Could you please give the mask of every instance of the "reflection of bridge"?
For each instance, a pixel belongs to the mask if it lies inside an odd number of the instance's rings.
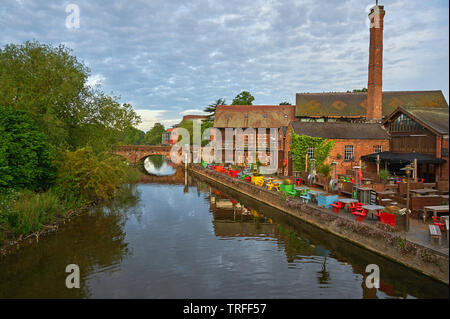
[[[137,182],[139,183],[148,184],[146,183],[151,184],[153,183],[162,184],[183,185],[185,181],[185,177],[183,169],[179,167],[176,171],[174,175],[162,176],[150,175],[146,174],[142,174]]]
[[[169,157],[170,155],[171,146],[142,145],[125,145],[121,146],[118,146],[115,151],[115,154],[122,156],[127,159],[130,163],[135,164],[139,162],[149,156],[154,155],[161,155]]]

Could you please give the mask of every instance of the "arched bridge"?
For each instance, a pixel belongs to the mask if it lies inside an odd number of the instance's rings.
[[[147,157],[151,155],[162,155],[168,157],[170,157],[171,146],[166,146],[144,145],[125,145],[121,146],[118,146],[115,151],[115,154],[122,156],[127,159],[129,163],[135,164]]]

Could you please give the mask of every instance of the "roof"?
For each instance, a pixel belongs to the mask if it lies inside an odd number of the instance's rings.
[[[332,93],[296,93],[296,116],[317,117],[366,117],[367,96],[367,92],[350,93],[340,92]],[[383,116],[387,116],[400,106],[407,107],[425,107],[429,108],[440,107],[449,107],[440,89],[434,91],[387,91],[383,92]]]
[[[449,107],[438,108],[416,107],[399,107],[387,118],[382,122],[385,124],[395,118],[399,112],[403,113],[414,120],[420,124],[441,135],[445,135],[449,134]]]
[[[333,122],[302,122],[296,121],[291,123],[291,125],[295,133],[299,135],[305,135],[313,137],[319,137],[331,139],[389,139],[389,135],[382,125],[378,124],[366,123]]]
[[[418,164],[436,164],[445,163],[445,160],[441,159],[428,155],[414,152],[410,153],[395,153],[388,151],[383,152],[370,154],[361,157],[361,160],[371,162],[376,162],[378,154],[380,157],[380,161],[385,161],[391,163],[403,163],[405,164],[413,162],[415,158]]]
[[[221,128],[279,128],[283,126],[288,126],[290,122],[295,119],[295,106],[291,105],[233,105],[229,106],[223,105],[219,105],[216,109],[214,120],[214,127]]]
[[[209,116],[205,115],[184,115],[182,121],[188,120],[199,119],[205,119]]]

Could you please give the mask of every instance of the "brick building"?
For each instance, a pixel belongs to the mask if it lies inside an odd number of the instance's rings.
[[[371,123],[348,123],[344,122],[326,123],[306,123],[297,121],[291,122],[287,130],[286,137],[286,142],[284,150],[284,158],[289,158],[288,164],[284,171],[284,175],[292,176],[294,168],[294,161],[289,155],[292,132],[298,135],[307,135],[313,137],[319,137],[336,141],[334,146],[325,162],[330,165],[333,161],[337,163],[336,170],[337,174],[346,174],[346,171],[359,164],[359,160],[363,155],[375,152],[379,152],[389,149],[389,136],[386,130],[380,125]],[[310,150],[309,158],[314,158],[314,150]]]
[[[234,159],[236,163],[242,163],[247,162],[248,156],[248,146],[258,142],[259,139],[264,139],[268,148],[276,143],[278,147],[278,160],[281,161],[284,144],[284,138],[279,133],[283,133],[282,126],[285,132],[290,122],[294,120],[294,105],[219,105],[216,110],[214,121],[214,129],[220,132],[221,138],[222,159],[225,159],[225,151],[230,150],[240,157]],[[253,140],[252,136],[245,133],[247,128],[261,129],[263,133],[257,136],[257,140]],[[228,140],[226,140],[226,128],[235,129],[241,129],[242,132],[236,130],[233,136]],[[276,129],[278,133],[276,141],[271,139],[270,134],[270,129]],[[242,150],[237,146],[240,140],[244,147]],[[244,151],[237,154],[236,151]],[[261,132],[256,131],[257,135]]]

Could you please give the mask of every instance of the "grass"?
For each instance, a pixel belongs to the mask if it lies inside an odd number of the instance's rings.
[[[64,215],[69,209],[73,209],[81,206],[82,202],[79,198],[66,198],[61,200],[54,190],[50,189],[46,192],[42,193],[36,193],[29,190],[16,191],[12,190],[8,190],[0,194],[0,245],[9,238],[19,237],[21,235],[25,235],[39,230],[44,225]]]

